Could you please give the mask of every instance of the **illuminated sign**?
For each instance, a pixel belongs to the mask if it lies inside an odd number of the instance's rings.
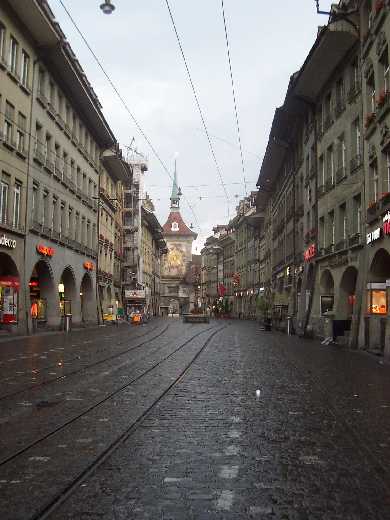
[[[0,246],[2,246],[7,247],[11,249],[15,249],[16,247],[16,240],[8,238],[5,234],[1,237],[0,238]]]
[[[125,290],[125,298],[128,299],[143,299],[146,297],[146,293],[145,290]]]
[[[86,270],[91,271],[93,271],[94,267],[94,264],[91,262],[85,261],[87,262],[84,262],[83,266]]]
[[[36,247],[37,252],[42,255],[48,257],[53,257],[55,252],[54,248],[49,247],[41,244],[38,244]]]
[[[304,259],[307,263],[308,262],[313,258],[315,257],[316,253],[316,248],[315,244],[312,244],[304,253]]]
[[[378,228],[373,231],[367,234],[367,244],[369,244],[376,240],[378,240],[381,236],[381,228]]]
[[[390,212],[389,210],[383,218],[383,233],[386,235],[390,235]]]

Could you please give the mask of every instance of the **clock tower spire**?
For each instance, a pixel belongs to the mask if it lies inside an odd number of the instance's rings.
[[[180,198],[182,194],[177,182],[177,175],[176,158],[175,161],[174,177],[171,195],[170,199],[171,203],[170,207],[171,211],[179,211],[180,209]]]

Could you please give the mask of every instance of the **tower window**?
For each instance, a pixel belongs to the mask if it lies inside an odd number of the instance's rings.
[[[179,226],[177,222],[172,222],[171,230],[173,231],[177,231],[179,230]]]

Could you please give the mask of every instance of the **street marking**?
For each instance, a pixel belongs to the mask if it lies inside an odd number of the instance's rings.
[[[241,418],[237,416],[232,416],[231,419],[233,423],[239,423],[241,422]]]
[[[173,477],[166,477],[165,479],[164,477],[164,482],[167,483],[172,483],[179,482],[183,479],[179,478]]]
[[[93,439],[91,438],[79,438],[81,439],[77,439],[76,442],[85,444],[90,443],[91,443]]]
[[[231,479],[236,478],[238,474],[239,466],[222,466],[221,470],[219,474],[220,477],[226,479]]]
[[[228,436],[231,438],[240,438],[241,434],[239,431],[235,430],[230,430],[232,431],[228,432]]]
[[[232,445],[230,446],[228,446],[225,451],[225,454],[229,456],[234,455],[238,455],[240,451],[240,447]]]
[[[33,456],[28,459],[29,461],[44,462],[48,462],[51,458],[52,457],[38,456]]]
[[[218,499],[216,507],[220,510],[230,510],[232,506],[233,502],[234,494],[232,491],[228,490],[224,490]]]

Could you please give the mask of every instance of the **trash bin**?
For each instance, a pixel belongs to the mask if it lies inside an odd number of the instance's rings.
[[[72,315],[70,314],[66,314],[64,317],[64,328],[65,332],[69,333],[71,331],[72,323]]]

